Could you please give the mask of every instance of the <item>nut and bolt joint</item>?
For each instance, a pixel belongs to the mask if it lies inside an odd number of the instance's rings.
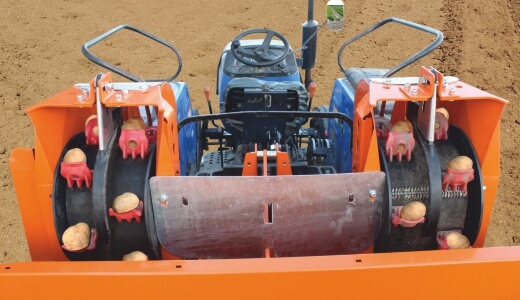
[[[456,91],[456,89],[454,88],[450,88],[449,91],[449,95],[455,95]]]

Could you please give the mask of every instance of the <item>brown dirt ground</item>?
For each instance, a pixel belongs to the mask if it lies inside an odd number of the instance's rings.
[[[203,85],[215,86],[215,76],[220,53],[226,43],[242,30],[253,28],[270,28],[283,33],[296,48],[301,44],[301,25],[307,17],[306,1],[250,0],[200,1],[141,1],[131,0],[113,3],[99,0],[55,0],[41,1],[19,0],[3,0],[0,24],[0,140],[0,262],[26,261],[30,259],[8,165],[9,156],[14,147],[33,147],[33,129],[24,109],[78,82],[88,82],[102,69],[87,61],[79,50],[84,42],[120,24],[130,24],[155,34],[176,45],[182,54],[184,67],[178,80],[187,82],[195,106],[204,109]],[[446,38],[442,47],[421,61],[421,65],[433,66],[448,75],[457,76],[466,82],[511,101],[502,117],[501,182],[486,242],[487,246],[520,245],[520,209],[516,195],[520,194],[518,158],[520,139],[520,0],[449,0],[422,2],[399,0],[389,2],[376,0],[354,1],[346,0],[346,29],[340,32],[319,31],[319,47],[314,77],[318,87],[315,98],[319,105],[328,102],[334,78],[343,77],[337,65],[336,55],[341,44],[349,37],[382,19],[393,16],[424,24],[442,30]],[[348,66],[371,67],[390,67],[419,49],[431,37],[391,26],[361,41],[350,49],[343,59]],[[100,52],[108,58],[147,78],[160,74],[172,73],[175,62],[159,50],[133,38],[116,35],[114,40],[99,46]],[[326,0],[315,0],[315,17],[320,23],[324,20]],[[407,69],[398,75],[416,75],[416,66]]]

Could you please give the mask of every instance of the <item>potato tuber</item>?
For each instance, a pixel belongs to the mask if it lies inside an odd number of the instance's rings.
[[[63,162],[67,163],[71,163],[86,162],[86,156],[84,152],[80,149],[78,148],[74,148],[67,151],[63,159]]]
[[[418,201],[414,201],[409,203],[402,207],[400,214],[401,219],[402,219],[410,221],[416,221],[422,218],[426,215],[426,206],[422,203]]]
[[[135,251],[128,254],[124,255],[122,260],[125,261],[147,261],[148,259],[148,257],[143,253],[139,251]]]
[[[467,237],[462,234],[458,232],[451,232],[446,238],[447,245],[448,245],[450,249],[460,249],[467,248],[471,245]]]
[[[62,236],[62,240],[65,247],[70,250],[77,251],[85,248],[89,246],[90,240],[90,227],[86,223],[80,222],[75,225],[70,227],[66,229]]]
[[[139,199],[135,194],[126,192],[122,194],[114,199],[112,206],[113,210],[117,213],[125,213],[130,211],[138,207],[139,203]]]
[[[447,166],[448,170],[465,171],[469,170],[473,167],[473,163],[471,159],[469,157],[465,156],[458,156],[450,161]]]

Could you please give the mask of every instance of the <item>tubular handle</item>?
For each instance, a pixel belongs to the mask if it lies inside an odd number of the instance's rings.
[[[377,23],[371,27],[353,37],[345,42],[341,47],[338,53],[338,63],[340,68],[343,73],[347,72],[342,63],[342,56],[343,52],[346,47],[367,34],[372,32],[386,24],[392,22],[398,23],[412,28],[417,29],[436,36],[436,39],[429,45],[420,51],[410,57],[393,68],[383,75],[383,78],[389,77],[401,70],[407,66],[430,53],[438,47],[442,42],[444,37],[442,32],[438,30],[422,25],[409,21],[393,17],[391,17]]]
[[[154,81],[164,82],[165,81],[173,81],[179,74],[182,68],[182,59],[179,52],[175,46],[164,40],[140,29],[129,25],[124,24],[118,26],[87,42],[82,47],[82,52],[85,57],[96,64],[107,69],[128,79],[135,82]],[[89,48],[110,36],[123,29],[126,29],[135,32],[151,39],[165,46],[174,52],[179,62],[179,66],[175,74],[169,78],[165,79],[155,79],[145,80],[127,71],[121,69],[112,64],[111,64],[95,55],[89,50]]]

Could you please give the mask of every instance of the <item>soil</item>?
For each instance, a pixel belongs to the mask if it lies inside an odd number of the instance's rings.
[[[0,126],[0,262],[26,261],[30,259],[8,164],[12,149],[18,147],[33,147],[33,127],[24,109],[79,82],[89,82],[97,73],[106,71],[87,60],[80,52],[83,43],[120,24],[130,24],[154,34],[174,44],[182,54],[183,68],[177,80],[187,82],[194,105],[205,112],[204,86],[215,88],[218,60],[224,46],[242,31],[251,28],[271,28],[284,34],[296,49],[302,44],[301,25],[307,18],[307,1],[249,0],[210,1],[206,0],[142,1],[131,0],[111,3],[99,0],[51,0],[45,1],[3,0],[0,22],[0,109],[2,113]],[[351,36],[387,17],[398,17],[439,29],[446,35],[443,45],[426,58],[397,74],[411,76],[417,75],[419,65],[433,66],[445,74],[455,76],[474,86],[511,101],[504,112],[501,124],[501,181],[486,241],[486,246],[520,245],[520,209],[517,197],[520,193],[518,160],[520,137],[520,0],[444,0],[418,5],[406,0],[386,1],[374,0],[356,1],[346,0],[345,30],[333,33],[324,28],[319,32],[317,60],[313,75],[317,85],[314,104],[328,104],[334,79],[343,77],[337,63],[337,54],[340,46]],[[346,66],[388,68],[394,66],[432,40],[431,36],[390,25],[349,47],[342,59]],[[92,48],[117,65],[127,67],[133,72],[145,78],[169,77],[177,68],[174,56],[131,34],[116,34],[110,40]],[[325,19],[325,0],[315,0],[315,18],[321,24]]]

